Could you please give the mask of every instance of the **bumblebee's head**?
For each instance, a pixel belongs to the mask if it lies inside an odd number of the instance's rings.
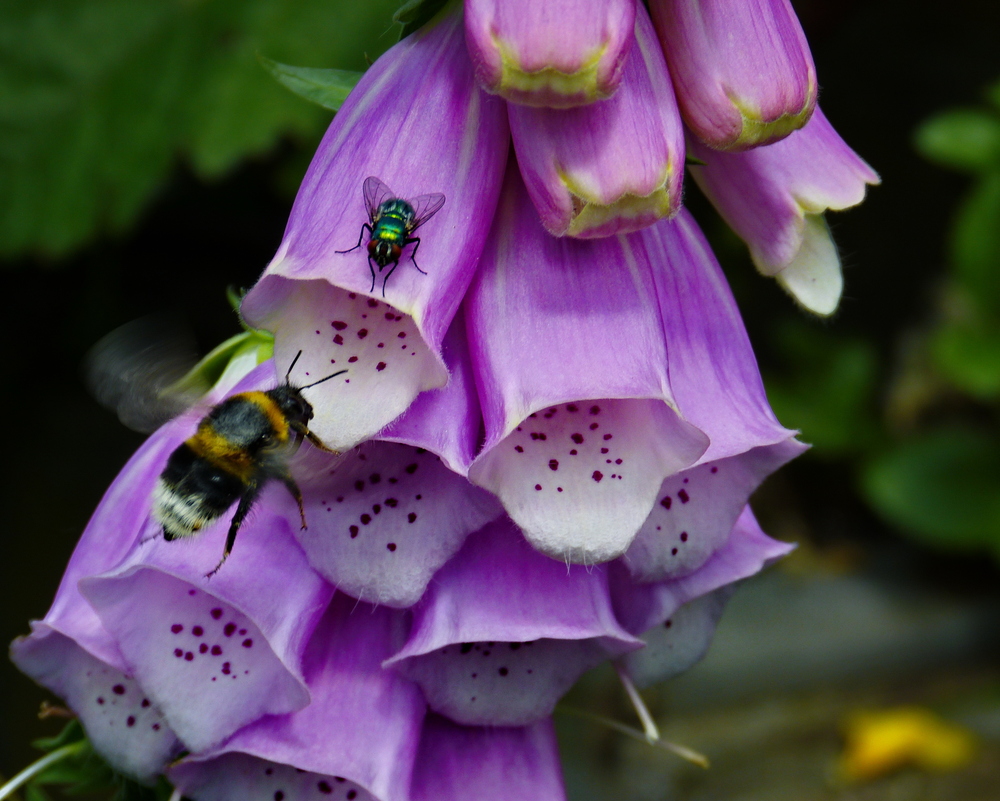
[[[368,244],[368,249],[369,255],[382,269],[391,262],[398,262],[402,253],[402,249],[398,243],[377,239],[371,239]]]
[[[314,417],[313,407],[303,396],[298,388],[287,384],[272,391],[271,396],[285,417],[289,420],[305,424]]]

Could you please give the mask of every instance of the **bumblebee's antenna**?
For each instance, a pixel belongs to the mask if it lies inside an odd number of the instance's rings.
[[[300,390],[315,386],[326,381],[349,371],[346,369],[344,369],[339,371],[325,377],[317,381],[310,384],[303,386],[297,388]]]
[[[286,373],[285,380],[286,384],[289,383],[290,374],[295,365],[302,354],[303,351],[300,349],[294,358],[289,367]]]

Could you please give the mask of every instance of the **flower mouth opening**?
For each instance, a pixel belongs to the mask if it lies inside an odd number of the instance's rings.
[[[643,229],[659,220],[673,216],[679,209],[679,205],[674,203],[669,187],[672,169],[668,169],[666,178],[656,189],[644,196],[626,193],[608,205],[582,198],[576,193],[572,193],[573,217],[564,234],[578,238],[600,238],[617,234],[627,234]]]
[[[523,105],[554,108],[569,108],[590,103],[610,97],[614,92],[601,86],[599,76],[602,60],[609,49],[609,43],[605,42],[595,48],[583,59],[579,68],[571,72],[566,72],[550,66],[534,70],[525,70],[513,50],[494,34],[493,41],[500,56],[500,76],[495,86],[487,87],[488,91],[502,96],[509,101]]]
[[[773,119],[766,119],[758,109],[752,107],[731,93],[726,93],[734,108],[739,112],[742,123],[739,134],[732,142],[724,146],[714,142],[713,146],[726,151],[740,151],[777,142],[805,126],[811,118],[816,106],[817,87],[815,80],[811,80],[802,108],[796,112],[786,112]]]

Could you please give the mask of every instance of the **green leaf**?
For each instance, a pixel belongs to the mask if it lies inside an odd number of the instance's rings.
[[[1000,442],[995,432],[966,428],[950,427],[939,429],[905,442],[873,459],[862,471],[862,487],[872,505],[889,521],[930,544],[951,548],[1000,547],[1000,495],[997,491],[997,479],[1000,474]]]
[[[255,55],[262,51],[280,62],[321,64],[346,69],[364,69],[364,51],[376,56],[393,43],[386,30],[395,0],[376,0],[366,3],[334,3],[329,0],[214,0],[200,3],[187,0],[6,0],[0,32],[0,197],[0,256],[65,254],[103,232],[119,232],[131,225],[169,175],[179,155],[205,180],[220,176],[246,158],[268,152],[284,137],[314,143],[329,120],[329,112],[294,97],[259,68]]]
[[[917,150],[926,158],[943,166],[970,172],[980,172],[997,166],[1000,162],[1000,118],[994,113],[985,110],[969,109],[957,109],[941,113],[929,119],[916,129],[914,141]]]
[[[955,221],[952,237],[952,258],[957,282],[971,295],[984,311],[989,310],[1000,315],[1000,207],[1000,170],[987,173],[977,184],[961,205]]]
[[[258,54],[258,60],[280,83],[296,94],[325,108],[335,111],[339,109],[350,92],[360,79],[363,73],[345,70],[297,67],[279,63]]]
[[[806,321],[794,320],[778,327],[774,332],[776,348],[783,370],[765,375],[765,384],[772,407],[783,425],[801,430],[801,439],[814,445],[813,456],[822,458],[846,456],[870,448],[878,439],[873,397],[878,366],[874,346],[866,340],[848,340],[817,328]]]
[[[939,369],[950,381],[966,393],[985,402],[1000,397],[1000,324],[982,319],[956,320],[945,322],[934,332],[931,344],[932,352]]]
[[[74,718],[63,727],[60,733],[53,737],[42,738],[32,741],[32,746],[37,749],[46,752],[50,752],[65,745],[81,740],[85,738],[85,733],[78,719]]]

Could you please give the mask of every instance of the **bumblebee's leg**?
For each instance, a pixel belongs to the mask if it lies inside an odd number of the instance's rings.
[[[307,526],[304,512],[302,495],[300,489],[291,474],[286,471],[282,474],[278,476],[284,484],[296,502],[300,513],[301,526],[302,530],[306,530]]]
[[[288,456],[294,455],[300,448],[304,438],[304,433],[296,430],[296,435],[288,452]]]
[[[340,452],[327,447],[319,438],[302,423],[291,422],[290,425],[299,437],[305,437],[313,446],[322,451],[339,456]]]
[[[421,269],[415,260],[415,256],[420,243],[420,238],[409,238],[404,241],[404,246],[412,243],[415,244],[414,248],[411,254],[411,260],[418,271],[426,276],[428,274]]]
[[[218,572],[229,556],[234,545],[237,533],[243,521],[259,495],[264,482],[254,482],[248,484],[241,498],[231,522],[226,541],[223,556],[215,568],[205,576],[209,578]]]
[[[361,243],[364,235],[364,231],[367,229],[371,237],[372,229],[368,223],[364,223],[362,227],[359,237],[358,243],[353,247],[347,250],[343,251],[335,251],[336,253],[341,254],[345,254],[357,249],[361,246]]]

